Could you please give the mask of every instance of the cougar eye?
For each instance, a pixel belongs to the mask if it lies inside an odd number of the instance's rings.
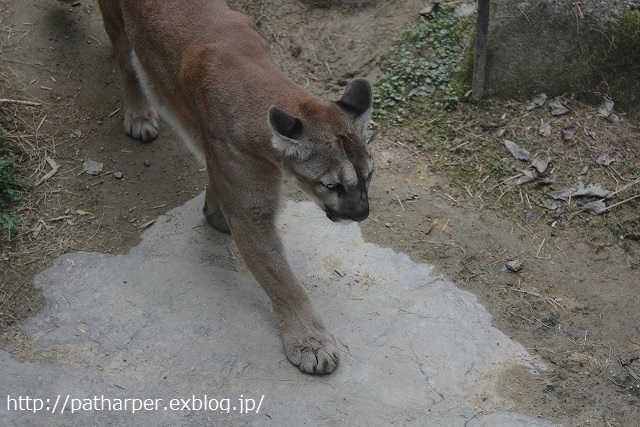
[[[331,191],[337,191],[340,185],[339,183],[325,183],[327,184],[323,184],[327,189]]]

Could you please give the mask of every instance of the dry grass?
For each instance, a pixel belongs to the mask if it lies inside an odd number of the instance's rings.
[[[533,228],[543,225],[547,228],[562,228],[578,222],[581,226],[605,227],[618,237],[640,239],[640,155],[637,142],[640,138],[640,128],[619,112],[620,120],[613,122],[598,115],[597,107],[584,104],[573,98],[561,98],[572,111],[568,115],[552,117],[546,105],[528,112],[525,102],[507,101],[486,101],[478,105],[462,103],[458,110],[450,112],[434,111],[423,105],[417,108],[415,116],[429,118],[410,124],[420,144],[416,151],[427,153],[432,167],[452,179],[456,186],[455,192],[446,195],[457,205],[470,205],[477,209],[489,208],[499,211],[501,216],[512,217],[517,222],[530,224]],[[583,202],[597,198],[569,199],[550,209],[553,201],[549,195],[551,191],[569,188],[579,183],[598,185],[615,193],[615,197],[606,200],[606,206],[600,215],[594,216],[584,211]],[[536,156],[551,159],[551,163],[539,179],[523,184],[517,183]],[[513,157],[502,143],[506,138],[531,152],[531,161],[521,161]],[[546,123],[550,125],[551,135],[540,136],[540,126]],[[606,166],[597,160],[602,156],[609,156],[613,161]],[[573,134],[572,140],[565,140],[564,135],[567,131]],[[592,131],[595,138],[586,133],[585,129]]]
[[[11,55],[28,32],[30,27],[19,29],[11,28],[0,22],[0,32],[4,41],[0,46],[0,120],[8,132],[3,138],[3,145],[15,155],[19,177],[25,183],[17,208],[20,219],[20,228],[17,234],[4,230],[0,231],[0,332],[0,339],[16,342],[22,334],[18,326],[31,313],[38,310],[41,304],[39,293],[32,288],[31,279],[34,273],[48,264],[56,257],[74,247],[86,230],[76,225],[85,219],[73,213],[64,218],[52,218],[49,214],[53,195],[60,190],[49,185],[49,181],[58,171],[60,166],[56,161],[57,138],[50,132],[49,122],[54,117],[56,121],[73,111],[73,105],[59,105],[30,97],[25,89],[29,84],[23,75],[15,69],[16,64],[21,65]]]

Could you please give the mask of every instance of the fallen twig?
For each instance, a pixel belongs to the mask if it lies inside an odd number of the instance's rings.
[[[31,106],[35,107],[43,105],[41,104],[43,103],[29,101],[12,99],[4,98],[0,98],[0,104],[10,104],[26,106]]]
[[[39,179],[34,185],[37,187],[47,180],[55,175],[58,171],[60,166],[52,159],[48,156],[47,155],[46,160],[46,162],[51,166],[52,170]]]

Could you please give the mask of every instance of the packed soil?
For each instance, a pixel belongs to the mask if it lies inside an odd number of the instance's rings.
[[[538,129],[548,113],[543,109],[528,111],[524,102],[488,102],[449,113],[457,134],[438,149],[425,142],[432,137],[424,127],[390,125],[379,119],[374,147],[376,174],[371,196],[372,215],[361,226],[367,240],[407,253],[416,261],[431,263],[462,288],[476,294],[492,314],[496,326],[525,347],[546,367],[535,377],[523,369],[505,373],[499,380],[500,392],[516,403],[516,411],[569,425],[640,426],[640,392],[639,227],[636,179],[640,176],[637,149],[640,131],[622,115],[616,124],[597,117],[596,108],[567,97],[564,102],[573,110],[562,126],[575,129],[576,141],[565,143],[559,130],[548,138],[554,141],[544,152],[551,155],[557,181],[550,189],[561,190],[576,177],[568,173],[576,168],[590,177],[616,184],[619,204],[596,216],[577,209],[562,212],[546,210],[535,194],[542,194],[538,188],[504,179],[492,185],[484,164],[476,165],[477,174],[459,173],[471,161],[476,132],[492,132],[501,127],[522,144],[539,143]],[[15,1],[0,0],[0,77],[2,81],[2,119],[9,132],[4,139],[21,148],[19,162],[27,187],[20,206],[21,230],[18,235],[3,234],[0,249],[0,320],[3,348],[21,355],[26,341],[20,327],[23,320],[42,306],[41,296],[31,287],[31,278],[63,253],[80,250],[126,253],[158,215],[184,203],[205,189],[205,172],[167,124],[162,122],[161,136],[151,144],[134,141],[122,134],[121,82],[95,0],[82,0],[78,6],[39,0]],[[237,1],[231,4],[254,18],[282,68],[314,94],[335,101],[348,80],[359,75],[375,82],[381,73],[380,62],[394,39],[416,21],[422,1],[335,2],[331,7],[317,7],[318,3],[287,0]],[[87,159],[104,164],[98,175],[87,175],[82,164]],[[512,168],[519,163],[505,150],[494,159]],[[611,164],[596,161],[605,151],[619,160]],[[597,144],[590,143],[586,125],[601,136]]]

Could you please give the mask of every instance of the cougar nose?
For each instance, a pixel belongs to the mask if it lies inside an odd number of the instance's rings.
[[[358,222],[362,221],[368,217],[369,213],[369,205],[367,200],[366,202],[362,204],[362,205],[358,210],[354,210],[350,215],[350,218],[354,221]]]

